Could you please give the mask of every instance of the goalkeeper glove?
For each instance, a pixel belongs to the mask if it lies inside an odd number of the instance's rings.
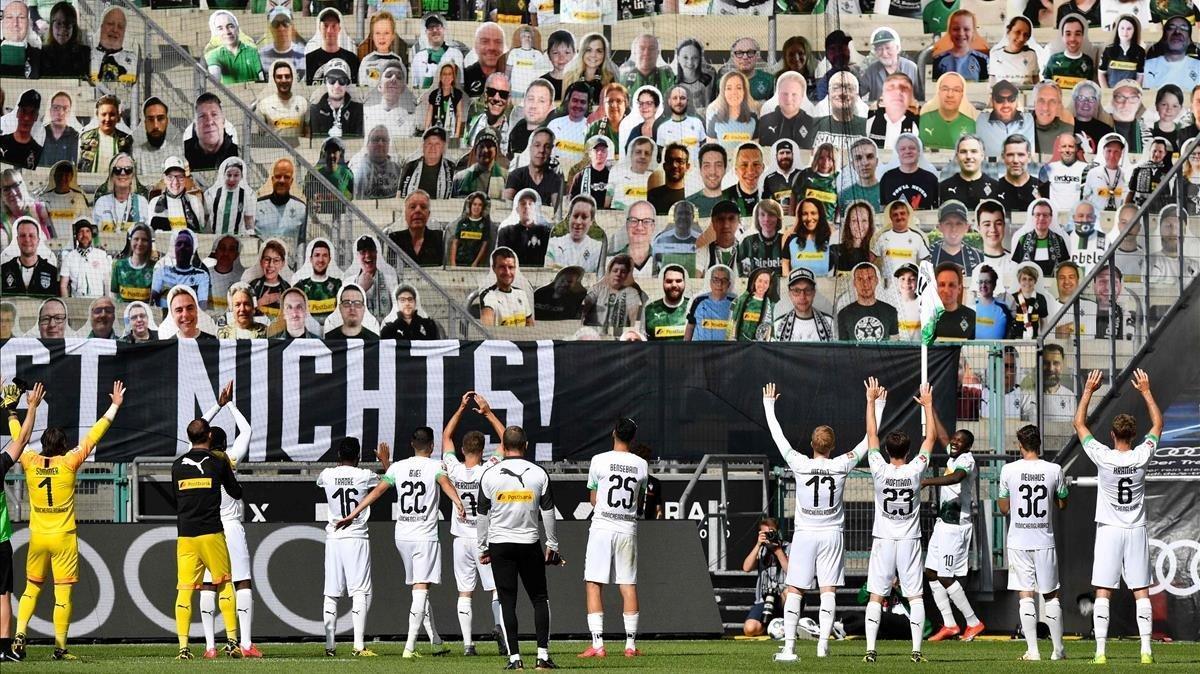
[[[548,566],[561,566],[565,565],[565,560],[557,550],[550,549],[547,554],[545,564]]]
[[[0,402],[5,408],[11,412],[16,411],[16,406],[21,397],[29,388],[27,383],[22,379],[18,377],[14,377],[12,381],[4,387],[0,395]]]

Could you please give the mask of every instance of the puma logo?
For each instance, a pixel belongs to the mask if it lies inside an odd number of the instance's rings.
[[[473,615],[468,611],[458,611],[459,616],[460,615],[469,616]]]
[[[877,619],[871,619],[869,618],[865,621],[871,623],[879,624],[879,620]]]
[[[205,456],[198,461],[185,457],[181,459],[182,464],[194,466],[202,475],[204,471],[201,465],[211,457]]]
[[[500,474],[508,475],[517,478],[523,488],[525,486],[523,480],[523,475],[527,473],[530,469],[528,468],[524,471],[522,473],[518,474],[505,467],[499,468]]]
[[[190,608],[189,606],[182,605],[178,605],[177,603],[176,607],[179,608],[187,610],[191,609]]]

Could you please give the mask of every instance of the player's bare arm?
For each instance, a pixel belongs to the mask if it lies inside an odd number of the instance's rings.
[[[472,397],[476,404],[476,411],[483,416],[491,425],[493,430],[499,439],[503,439],[504,427],[490,406],[490,403],[479,393],[472,391],[467,394]]]
[[[866,437],[868,449],[878,449],[880,445],[875,409],[875,402],[886,397],[886,389],[880,385],[876,377],[870,377],[864,382],[866,401]]]
[[[442,446],[443,454],[453,454],[455,451],[453,436],[464,412],[469,408],[473,393],[469,391],[463,394],[458,407],[446,424],[443,431],[442,438]]]
[[[454,504],[458,517],[465,518],[465,509],[456,489],[447,475],[443,474],[436,479],[443,492]]]
[[[938,440],[936,425],[932,420],[936,418],[936,413],[934,407],[932,389],[931,385],[927,381],[921,385],[918,396],[913,399],[924,408],[928,423],[926,423],[926,432],[924,440],[920,450],[920,454],[930,455]]]
[[[1149,375],[1143,370],[1139,368],[1133,374],[1132,386],[1141,393],[1151,419],[1151,428],[1149,433],[1156,438],[1160,437],[1164,423],[1163,416],[1154,398],[1151,388]]]
[[[37,409],[44,397],[46,391],[40,382],[35,384],[26,394],[27,410],[25,418],[20,427],[20,431],[15,435],[6,450],[15,464],[20,456],[30,439],[35,422]]]
[[[1082,394],[1073,418],[1073,425],[1078,438],[1082,442],[1092,435],[1086,424],[1086,419],[1092,396],[1101,384],[1103,373],[1099,370],[1092,370],[1085,383]]]

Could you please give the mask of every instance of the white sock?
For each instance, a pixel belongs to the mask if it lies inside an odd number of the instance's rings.
[[[501,609],[498,597],[498,592],[493,590],[491,600],[491,608],[493,616],[493,625],[498,626],[502,625],[501,613]]]
[[[1136,599],[1135,603],[1136,619],[1141,642],[1141,653],[1151,653],[1152,619],[1152,608],[1150,598],[1144,598]]]
[[[919,597],[909,599],[909,617],[912,645],[913,652],[921,652],[921,647],[926,613],[923,598]]]
[[[519,653],[513,653],[515,654],[510,654],[509,659],[510,657],[510,662],[516,662],[521,660],[521,657]]]
[[[548,648],[541,648],[540,646],[537,650],[537,658],[541,660],[549,660],[549,655]]]
[[[430,604],[426,594],[425,613],[423,623],[426,633],[430,640],[431,644],[438,645],[442,644],[442,639],[438,633],[434,621]]]
[[[1044,612],[1044,616],[1049,629],[1054,651],[1060,653],[1064,650],[1063,637],[1062,608],[1059,600],[1057,597],[1046,602]]]
[[[1037,634],[1037,611],[1035,599],[1031,597],[1022,597],[1019,601],[1019,618],[1021,626],[1027,646],[1027,651],[1030,655],[1038,653]]]
[[[598,650],[603,648],[603,613],[587,613],[587,622],[592,641],[591,648]]]
[[[249,648],[253,645],[251,627],[253,616],[253,593],[251,588],[236,589],[236,609],[238,620],[240,643],[243,648]]]
[[[946,589],[937,579],[930,583],[930,588],[933,596],[934,602],[942,617],[943,626],[953,628],[958,626],[953,613],[950,597]]]
[[[405,650],[408,651],[415,651],[417,638],[424,620],[428,591],[423,589],[414,589],[412,592],[412,599],[409,614],[409,626]]]
[[[797,628],[800,617],[800,609],[802,601],[802,595],[796,592],[788,593],[784,602],[784,630],[785,636],[784,653],[793,653],[796,638]]]
[[[365,647],[365,625],[370,603],[371,597],[370,593],[356,593],[351,596],[352,602],[352,618],[354,645],[354,650],[363,650]]]
[[[459,597],[457,604],[458,619],[463,640],[464,647],[472,646],[474,644],[472,630],[472,602],[471,597]]]
[[[325,595],[323,607],[323,618],[326,648],[331,649],[335,648],[335,639],[337,615],[338,607],[337,609],[338,598]]]
[[[1109,598],[1097,598],[1094,603],[1093,612],[1093,626],[1096,645],[1096,656],[1104,656],[1109,623]]]
[[[877,637],[879,630],[882,613],[882,604],[869,600],[866,607],[865,618],[865,631],[867,643],[867,651],[875,651]]]
[[[211,650],[215,648],[215,626],[216,602],[217,592],[208,590],[200,590],[200,606],[201,618],[204,634],[206,650]]]
[[[625,649],[630,650],[636,649],[636,637],[638,629],[639,615],[638,611],[631,613],[623,613],[623,621],[626,638]]]
[[[967,626],[974,626],[980,623],[968,600],[964,591],[958,581],[954,581],[946,590],[955,607],[962,613],[965,619]]]
[[[828,642],[834,620],[834,614],[836,606],[836,595],[832,592],[823,592],[820,596],[819,623],[820,633],[819,637],[818,648],[822,650],[827,647]]]

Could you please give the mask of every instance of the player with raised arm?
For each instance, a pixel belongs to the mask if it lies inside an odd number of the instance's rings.
[[[882,444],[887,457],[881,454],[873,403],[887,392],[872,379],[868,382],[866,423],[869,461],[874,484],[874,506],[873,543],[869,560],[867,585],[870,595],[865,614],[866,652],[863,662],[874,663],[877,659],[876,645],[884,598],[891,593],[893,583],[898,577],[902,593],[908,600],[913,662],[922,662],[921,644],[925,615],[922,593],[920,507],[920,476],[928,466],[932,449],[937,440],[934,418],[932,390],[928,382],[921,385],[919,398],[913,398],[925,409],[926,434],[918,455],[910,461],[906,461],[912,442],[905,432],[897,430],[888,433]]]
[[[15,410],[20,397],[27,392],[24,383],[15,378],[13,383],[0,388],[3,392],[3,399],[0,403],[0,426],[4,425],[3,419],[7,419],[10,441],[0,454],[0,662],[21,660],[13,655],[11,648],[12,609],[11,600],[14,584],[13,550],[10,540],[14,532],[7,508],[7,500],[3,486],[3,478],[13,466],[17,464],[30,438],[35,421],[37,408],[44,396],[44,389],[40,383],[35,384],[27,393],[27,410],[24,422],[19,422]]]
[[[589,530],[584,572],[588,626],[592,644],[577,657],[583,658],[604,657],[602,586],[613,583],[618,585],[623,605],[623,624],[626,637],[624,655],[632,658],[641,654],[636,645],[639,616],[637,589],[637,527],[648,478],[648,462],[630,451],[638,426],[631,418],[620,418],[612,433],[613,449],[591,458],[588,474],[588,486],[593,513]]]
[[[71,599],[72,587],[78,580],[78,547],[74,500],[77,473],[109,428],[123,402],[125,389],[121,381],[114,381],[110,395],[111,405],[102,417],[98,419],[78,445],[68,451],[69,444],[64,429],[57,427],[46,428],[41,437],[41,454],[23,453],[19,459],[24,471],[31,512],[29,522],[30,536],[26,567],[27,585],[18,605],[18,616],[12,651],[21,659],[25,658],[26,630],[49,572],[54,580],[54,606],[53,617],[55,644],[52,658],[56,660],[77,660],[66,648],[72,607]]]
[[[235,499],[241,499],[242,489],[228,460],[210,450],[211,429],[207,421],[201,418],[189,423],[186,429],[190,450],[175,460],[171,470],[172,488],[170,492],[177,515],[177,594],[175,607],[176,629],[179,645],[178,660],[194,659],[188,644],[191,622],[193,593],[202,587],[206,570],[210,575],[210,581],[219,588],[230,582],[232,577],[228,547],[226,543],[222,521],[222,500],[226,494]],[[221,610],[227,625],[236,625],[234,606],[223,604]]]
[[[406,584],[412,588],[412,599],[409,614],[409,629],[403,658],[419,657],[415,650],[418,634],[429,610],[428,595],[429,585],[441,583],[441,558],[437,527],[439,493],[444,493],[454,504],[458,517],[463,517],[465,513],[462,501],[439,461],[431,458],[433,447],[433,430],[428,427],[419,427],[414,431],[410,443],[415,456],[392,463],[378,485],[348,514],[336,523],[336,529],[350,527],[361,512],[394,486],[398,492],[396,515],[395,542],[405,568]],[[447,653],[446,649],[434,653],[440,655]]]
[[[221,506],[221,522],[229,552],[233,582],[223,585],[219,599],[222,615],[229,615],[232,608],[236,610],[237,624],[226,625],[227,643],[224,649],[225,654],[231,657],[262,658],[262,652],[252,643],[251,628],[253,609],[250,556],[243,523],[244,515],[243,502],[222,491]],[[234,382],[230,380],[219,394],[217,403],[204,414],[203,419],[210,423],[209,450],[216,458],[226,458],[235,474],[237,465],[247,454],[251,438],[252,426],[233,402]],[[219,655],[215,647],[215,619],[218,600],[216,586],[212,584],[210,574],[206,570],[204,584],[200,592],[201,619],[206,644],[205,659],[213,659]],[[222,409],[229,409],[239,432],[233,446],[229,447],[226,434],[223,428],[211,426],[212,421]]]
[[[339,521],[354,511],[360,500],[380,483],[379,476],[371,470],[359,467],[361,448],[358,438],[344,437],[337,444],[337,466],[324,469],[319,475],[316,484],[325,491],[328,517],[326,531],[323,615],[325,636],[325,656],[336,657],[336,626],[338,614],[338,600],[344,593],[351,597],[351,617],[354,641],[352,655],[356,657],[374,657],[378,655],[365,647],[364,638],[366,618],[373,592],[368,524],[370,513],[369,507],[361,511],[350,524],[342,528],[336,527]],[[381,443],[375,453],[385,473],[390,465],[390,452],[387,443]]]
[[[1096,465],[1098,486],[1095,512],[1096,530],[1092,579],[1096,597],[1092,616],[1097,649],[1093,661],[1098,665],[1107,663],[1105,648],[1109,623],[1110,598],[1123,579],[1134,595],[1136,620],[1141,642],[1141,662],[1146,665],[1155,662],[1151,650],[1152,613],[1148,587],[1152,584],[1144,503],[1147,467],[1158,443],[1164,420],[1150,389],[1150,378],[1142,369],[1133,372],[1132,386],[1142,394],[1152,424],[1142,443],[1133,447],[1138,423],[1131,414],[1119,414],[1112,421],[1110,432],[1112,449],[1094,438],[1086,424],[1087,412],[1092,396],[1101,384],[1102,372],[1097,370],[1090,373],[1073,419],[1074,428],[1087,456]]]
[[[778,390],[773,382],[763,387],[763,406],[771,434],[784,459],[792,470],[796,483],[795,529],[789,552],[786,580],[787,594],[784,604],[784,648],[774,656],[777,662],[794,662],[798,660],[794,647],[803,593],[820,588],[818,657],[826,657],[836,606],[836,588],[844,585],[843,500],[845,482],[849,473],[867,453],[867,438],[850,451],[834,458],[830,456],[836,445],[834,430],[828,426],[818,426],[812,433],[810,443],[813,453],[811,458],[795,451],[785,435],[775,413]],[[881,392],[867,407],[877,416],[881,413],[887,397],[873,377],[866,382],[867,389],[877,388]]]
[[[922,479],[921,487],[938,486],[939,506],[937,519],[926,550],[925,569],[935,603],[943,619],[943,627],[928,640],[939,641],[961,635],[962,640],[971,641],[986,628],[976,615],[958,579],[967,577],[970,546],[973,531],[972,514],[978,486],[978,469],[971,451],[975,437],[969,430],[961,429],[950,436],[936,414],[932,419],[940,445],[946,447],[949,458],[943,475]],[[966,622],[965,631],[958,627],[953,612],[952,604],[960,610]]]
[[[1009,566],[1008,589],[1019,592],[1019,618],[1028,649],[1021,660],[1040,660],[1037,644],[1037,618],[1036,595],[1041,593],[1045,600],[1045,616],[1053,644],[1052,660],[1064,660],[1062,609],[1058,594],[1059,582],[1053,523],[1052,499],[1060,510],[1066,507],[1068,491],[1060,465],[1041,459],[1041,435],[1036,425],[1025,425],[1016,434],[1022,459],[1005,464],[1000,473],[998,507],[1009,519],[1006,545]]]
[[[497,454],[486,461],[482,458],[486,442],[484,434],[478,431],[469,431],[462,439],[462,460],[456,455],[453,437],[463,414],[474,401],[477,412],[487,419],[499,437],[503,437],[504,428],[482,395],[470,391],[463,395],[458,408],[445,426],[442,437],[443,461],[445,471],[463,502],[464,514],[451,520],[453,566],[458,593],[457,612],[463,638],[464,656],[477,656],[472,630],[473,614],[471,596],[479,586],[486,592],[491,592],[491,605],[494,623],[493,635],[499,645],[501,655],[507,655],[507,648],[503,635],[499,601],[491,567],[479,563],[477,552],[476,521],[479,479],[487,468],[501,459]]]

